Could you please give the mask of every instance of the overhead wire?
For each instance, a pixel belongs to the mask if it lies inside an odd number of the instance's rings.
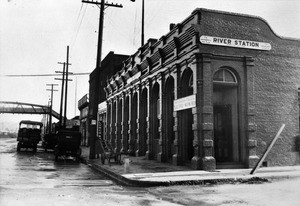
[[[71,42],[71,47],[73,47],[75,45],[79,31],[81,27],[87,8],[87,6],[86,4],[83,12],[83,13],[81,17],[81,19],[79,23],[79,26],[78,26],[74,37],[72,41]],[[77,18],[76,25],[77,23],[81,12],[82,10],[83,4],[82,2],[81,8],[79,14]]]
[[[60,76],[63,74],[59,73],[57,74],[25,74],[9,75],[0,75],[0,77],[35,77],[50,76]],[[67,75],[75,76],[88,75],[91,73],[70,73]]]

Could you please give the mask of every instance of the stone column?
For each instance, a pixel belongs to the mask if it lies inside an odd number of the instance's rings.
[[[199,169],[201,168],[202,156],[202,150],[201,146],[202,134],[201,135],[202,127],[202,116],[203,114],[201,113],[202,107],[202,97],[201,95],[203,94],[201,89],[202,85],[202,80],[201,82],[202,77],[201,72],[201,66],[199,62],[195,56],[194,56],[192,61],[193,62],[189,64],[189,66],[193,72],[193,93],[196,97],[196,107],[192,108],[193,122],[192,128],[193,130],[193,141],[194,155],[191,161],[192,167],[194,169]]]
[[[115,96],[112,100],[111,115],[111,129],[110,134],[111,136],[110,143],[113,148],[115,147],[115,140],[116,128],[115,129],[116,124],[115,126],[116,120],[115,122],[116,118],[116,106],[114,105],[116,102]]]
[[[141,132],[142,132],[141,129],[143,126],[141,122],[140,116],[142,112],[141,109],[141,85],[139,84],[135,87],[135,91],[137,96],[137,111],[136,128],[136,145],[135,156],[141,156],[141,145],[142,147],[141,136],[142,135]]]
[[[196,151],[198,155],[197,157],[193,158],[192,164],[195,169],[211,170],[215,170],[216,166],[216,161],[213,155],[213,101],[213,87],[211,61],[211,54],[201,54],[196,56],[197,74],[197,100],[196,105],[197,103],[196,113],[197,119],[197,123],[195,132],[198,137],[197,141],[195,143],[197,147]]]
[[[129,95],[130,103],[130,107],[129,105],[130,111],[130,116],[128,123],[128,135],[129,133],[128,146],[129,144],[128,154],[132,156],[135,156],[135,152],[136,136],[136,122],[137,120],[134,114],[137,110],[136,106],[134,104],[134,99],[135,95],[132,89],[130,89],[128,95]]]
[[[128,134],[127,129],[128,131],[127,116],[128,115],[127,108],[128,106],[126,104],[126,95],[124,91],[120,96],[122,103],[122,112],[121,129],[121,137],[122,135],[121,143],[122,147],[121,148],[121,153],[126,154],[127,154],[127,150],[128,150],[127,146],[128,140]]]
[[[112,102],[110,98],[107,102],[107,139],[105,140],[110,140],[111,138],[111,128],[112,130],[111,125],[111,108]]]
[[[247,107],[246,116],[246,133],[248,141],[248,151],[249,155],[248,160],[248,166],[249,168],[253,168],[256,164],[259,159],[259,158],[256,153],[257,142],[256,137],[256,129],[255,116],[254,95],[254,88],[253,65],[254,67],[253,61],[254,61],[252,57],[246,57],[244,58],[245,70],[243,70],[247,73],[245,81],[246,83],[246,91],[244,92],[244,96],[246,100],[246,109]]]
[[[128,89],[126,93],[127,96],[129,100],[129,116],[127,124],[128,124],[127,129],[128,127],[127,133],[128,131],[128,148],[127,152],[129,155],[133,155],[134,151],[133,150],[134,137],[132,129],[132,113],[133,109],[135,109],[136,108],[132,108],[132,100],[133,96],[132,92],[133,93],[132,89]]]
[[[175,165],[182,165],[183,163],[183,158],[181,153],[180,153],[182,146],[180,143],[180,120],[179,111],[174,111],[173,115],[174,119],[174,133],[175,137],[174,141],[175,153],[172,157],[172,163]],[[181,70],[180,65],[176,65],[176,68],[174,76],[174,100],[178,99],[178,96],[179,98],[181,92],[180,87],[180,74]]]
[[[117,96],[116,99],[116,121],[115,126],[116,130],[115,135],[115,152],[120,152],[121,148],[121,137],[122,139],[121,132],[122,127],[121,129],[122,113],[122,105],[120,105],[120,102],[121,100],[119,96]]]
[[[152,91],[152,82],[150,78],[146,80],[146,85],[148,94],[147,105],[147,110],[148,115],[146,120],[147,122],[147,148],[148,150],[146,152],[146,159],[153,159],[153,150],[152,133],[153,123],[151,120],[151,116],[153,112],[152,111],[151,103]]]
[[[167,160],[167,144],[165,134],[165,127],[166,119],[165,108],[164,106],[166,101],[165,96],[165,78],[163,73],[159,73],[158,75],[159,91],[159,97],[160,101],[159,108],[160,113],[159,116],[159,138],[160,136],[159,143],[159,151],[157,159],[160,162],[166,162]]]

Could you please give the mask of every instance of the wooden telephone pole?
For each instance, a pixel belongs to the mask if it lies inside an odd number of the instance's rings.
[[[60,126],[66,127],[66,123],[67,115],[66,117],[67,105],[67,97],[68,85],[68,81],[72,81],[72,79],[68,79],[68,74],[72,74],[72,73],[68,71],[68,66],[72,64],[69,63],[69,46],[67,46],[67,57],[66,62],[58,62],[58,64],[63,64],[63,71],[54,71],[57,73],[62,73],[62,79],[60,78],[55,78],[55,80],[62,80],[61,96],[60,113],[60,117],[59,122],[60,120]],[[62,117],[64,116],[64,119],[62,122]],[[64,108],[64,115],[63,114],[63,106]],[[66,83],[65,87],[64,85],[66,81]],[[65,98],[64,95],[64,91],[65,93]]]
[[[98,99],[99,91],[100,73],[101,65],[102,47],[103,31],[104,15],[104,11],[105,7],[117,7],[121,8],[124,7],[120,4],[105,3],[104,0],[101,0],[101,2],[96,1],[92,1],[82,0],[83,3],[95,4],[96,5],[100,8],[100,18],[99,23],[98,38],[97,57],[95,73],[94,96],[93,94],[94,97],[92,101],[92,105],[90,105],[90,108],[92,112],[90,121],[89,132],[90,151],[89,158],[94,160],[95,156],[95,145],[97,133],[97,121],[98,109],[98,105],[99,97]]]
[[[49,123],[49,127],[48,130],[49,128],[49,133],[53,132],[52,131],[52,118],[53,102],[53,91],[57,91],[59,90],[54,90],[53,86],[54,88],[54,86],[58,86],[58,84],[46,84],[46,86],[51,86],[51,89],[47,89],[47,91],[51,91],[51,94],[50,107]]]

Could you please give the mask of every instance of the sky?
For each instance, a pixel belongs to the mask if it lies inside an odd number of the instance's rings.
[[[67,54],[67,45],[70,49],[69,56],[69,71],[75,73],[89,73],[93,71],[96,65],[96,60],[99,14],[100,9],[95,5],[83,3],[79,0],[0,0],[0,101],[14,101],[43,105],[48,105],[51,93],[46,90],[51,88],[45,84],[59,84],[53,88],[59,91],[54,91],[53,102],[53,109],[59,113],[61,89],[61,81],[55,80],[53,76],[27,77],[8,77],[5,75],[26,75],[55,74],[55,71],[62,71],[63,66],[57,62],[65,62]],[[300,39],[300,0],[163,0],[145,0],[145,42],[150,38],[158,38],[168,33],[170,23],[180,23],[197,8],[204,8],[258,16],[266,20],[276,34],[280,36]],[[111,7],[105,8],[102,54],[102,59],[111,51],[120,54],[132,55],[141,45],[141,26],[142,0],[133,1],[127,0],[111,0],[107,2],[122,4],[123,8]],[[77,103],[79,99],[88,93],[89,83],[89,75],[71,76],[72,81],[69,80],[67,117],[72,118],[79,114]],[[0,114],[0,129],[14,125],[23,119],[41,120],[42,115],[34,115]]]

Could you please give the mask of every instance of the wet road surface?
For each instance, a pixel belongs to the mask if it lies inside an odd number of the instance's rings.
[[[15,206],[22,205],[44,206],[53,205],[58,206],[97,205],[152,206],[193,205],[197,206],[202,205],[208,206],[225,205],[230,206],[234,205],[241,206],[241,205],[270,206],[281,205],[298,206],[300,201],[300,179],[289,179],[280,181],[257,184],[235,184],[213,185],[195,185],[143,188],[133,188],[120,186],[102,176],[84,164],[77,163],[71,159],[64,160],[54,163],[54,152],[44,152],[43,148],[38,148],[37,154],[30,151],[15,152],[17,143],[15,138],[0,138],[0,205],[5,206],[10,205]]]
[[[114,183],[93,170],[86,165],[77,162],[71,159],[66,160],[62,159],[58,162],[54,162],[54,156],[53,152],[45,152],[43,148],[39,147],[37,153],[33,153],[30,149],[26,150],[16,151],[17,142],[15,138],[0,138],[0,206],[13,205],[70,205],[74,206],[79,205],[167,205],[176,205],[176,204],[165,202],[153,196],[146,190],[139,188],[125,188]]]

